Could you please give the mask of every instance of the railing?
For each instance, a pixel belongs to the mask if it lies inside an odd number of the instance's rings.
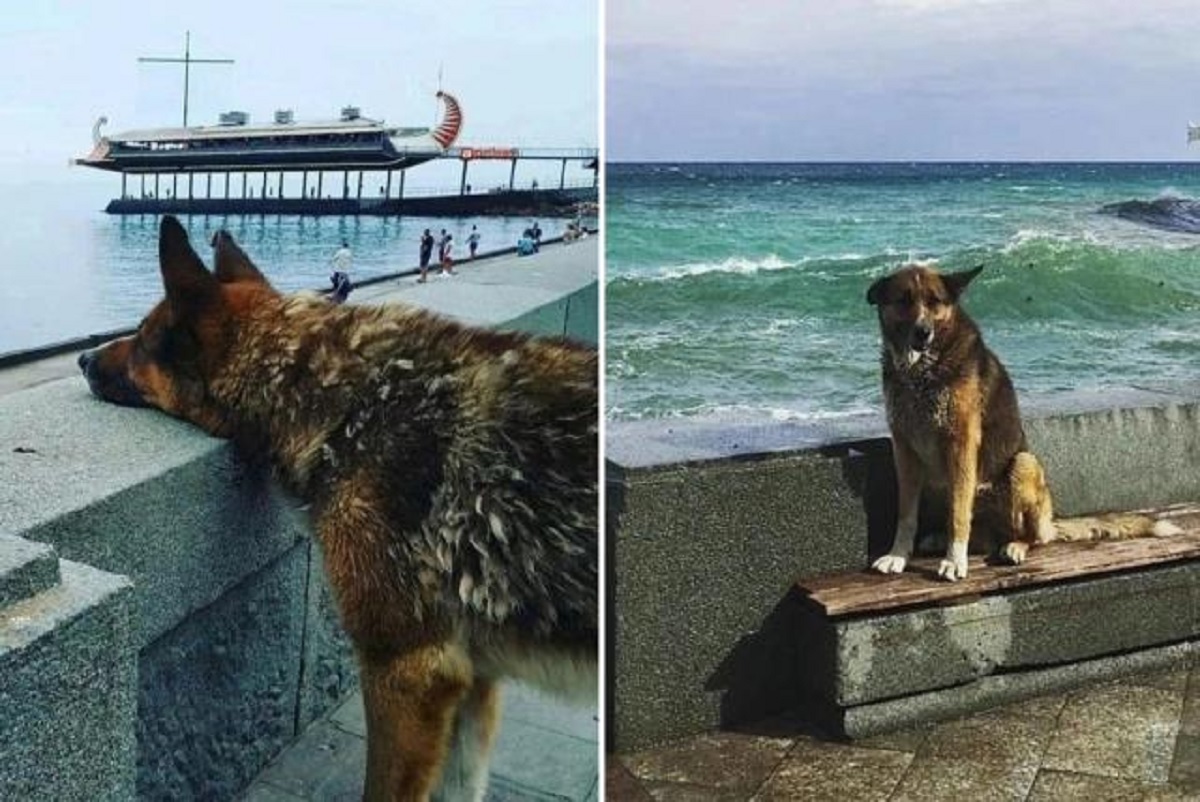
[[[598,148],[561,148],[533,147],[529,148],[513,147],[517,159],[580,160],[597,158],[599,153]],[[492,149],[488,146],[474,146],[462,145],[447,149],[441,158],[461,158],[462,151],[484,151]],[[502,161],[507,159],[489,159]]]

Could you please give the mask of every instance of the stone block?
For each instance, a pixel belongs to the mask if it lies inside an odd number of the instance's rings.
[[[311,541],[308,545],[309,555],[304,648],[300,679],[298,706],[298,722],[301,727],[318,718],[337,705],[358,682],[358,670],[353,645],[341,625],[338,610],[324,570],[324,561],[319,544]]]
[[[136,671],[130,619],[133,593],[128,579],[68,561],[61,562],[61,583],[0,610],[0,772],[0,799],[75,802],[131,799],[134,795],[135,765]]]
[[[0,535],[0,609],[19,600],[32,597],[57,585],[60,581],[59,562],[52,546],[15,537]]]
[[[756,461],[722,461],[644,470],[610,471],[608,502],[610,602],[610,676],[615,692],[609,695],[614,742],[623,750],[777,712],[795,701],[796,611],[788,593],[798,571],[829,572],[860,565],[867,555],[867,517],[862,498],[865,481],[860,457],[811,454],[776,455]]]
[[[1082,413],[1052,415],[1027,420],[1026,428],[1031,447],[1044,463],[1054,496],[1056,514],[1065,516],[1157,506],[1200,499],[1200,470],[1197,456],[1200,452],[1200,405],[1192,403],[1170,403],[1153,406],[1127,407]]]
[[[150,799],[193,800],[232,800],[296,734],[297,699],[304,627],[308,559],[307,544],[299,544],[266,568],[229,590],[217,603],[197,612],[142,650],[139,660],[138,795]]]
[[[804,712],[807,718],[818,719],[829,731],[838,732],[850,738],[864,738],[926,722],[960,717],[1034,697],[1058,693],[1142,673],[1174,667],[1186,663],[1200,648],[1200,640],[1156,647],[1059,665],[1026,669],[986,676],[961,685],[847,708],[822,708],[816,704],[809,704]]]
[[[912,610],[894,610],[830,620],[806,611],[802,633],[801,681],[817,694],[831,690],[826,678],[832,676],[832,704],[845,707],[954,686],[997,672],[1065,663],[1188,640],[1200,636],[1200,562],[1171,565],[993,595],[955,605]]]
[[[0,440],[28,443],[34,454],[0,454],[0,483],[19,480],[31,492],[15,496],[0,508],[0,528],[28,539],[51,544],[61,556],[132,578],[136,588],[138,648],[151,642],[193,612],[211,603],[246,576],[257,571],[306,535],[307,521],[294,502],[278,489],[265,469],[252,467],[235,456],[230,445],[155,411],[122,408],[91,398],[83,380],[67,379],[0,399]],[[29,410],[54,418],[31,427],[23,420]],[[87,459],[80,458],[80,442],[88,444]]]

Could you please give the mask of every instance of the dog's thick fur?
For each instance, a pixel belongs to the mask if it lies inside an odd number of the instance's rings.
[[[921,492],[928,487],[945,491],[948,503],[948,549],[937,573],[950,581],[966,578],[968,545],[973,523],[981,521],[1002,544],[1003,557],[1016,565],[1024,561],[1030,547],[1047,541],[1174,534],[1174,526],[1138,515],[1113,515],[1054,522],[1051,495],[1041,463],[1028,449],[1013,386],[1002,364],[985,345],[978,328],[957,301],[981,268],[944,275],[927,266],[911,265],[872,283],[866,300],[877,307],[882,337],[882,377],[898,485],[898,520],[892,549],[873,564],[882,573],[902,573],[913,550]]]
[[[414,308],[336,306],[314,295],[278,295],[227,233],[215,237],[215,273],[207,271],[178,222],[167,216],[160,231],[160,264],[167,297],[148,314],[135,335],[81,356],[80,364],[95,395],[112,402],[156,407],[236,442],[246,453],[268,453],[284,483],[307,504],[345,627],[357,650],[368,728],[366,800],[479,799],[486,783],[488,751],[498,722],[498,680],[513,677],[594,702],[597,691],[598,366],[595,351],[568,343],[466,327]]]

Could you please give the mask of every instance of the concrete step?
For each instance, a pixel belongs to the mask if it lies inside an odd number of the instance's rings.
[[[0,535],[0,609],[18,601],[32,597],[59,584],[60,579],[59,562],[52,546],[11,536]]]
[[[135,798],[137,673],[130,621],[132,586],[128,579],[65,560],[56,571],[62,573],[58,584],[29,597],[0,608],[0,710],[0,799],[94,800]]]
[[[965,715],[990,706],[1171,662],[1187,654],[1200,634],[1200,527],[1172,538],[1054,544],[1031,552],[1029,561],[1021,567],[972,564],[973,575],[964,583],[943,583],[920,570],[891,578],[859,572],[799,582],[800,678],[807,714],[823,727],[850,737],[862,737],[923,720]],[[865,588],[875,585],[874,604]]]

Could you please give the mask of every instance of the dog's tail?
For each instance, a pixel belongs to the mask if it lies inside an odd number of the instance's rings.
[[[1158,519],[1145,515],[1130,513],[1112,513],[1100,515],[1054,520],[1055,539],[1062,541],[1079,541],[1109,539],[1123,539],[1152,536],[1157,537],[1167,537],[1181,534],[1184,530],[1167,519]]]

